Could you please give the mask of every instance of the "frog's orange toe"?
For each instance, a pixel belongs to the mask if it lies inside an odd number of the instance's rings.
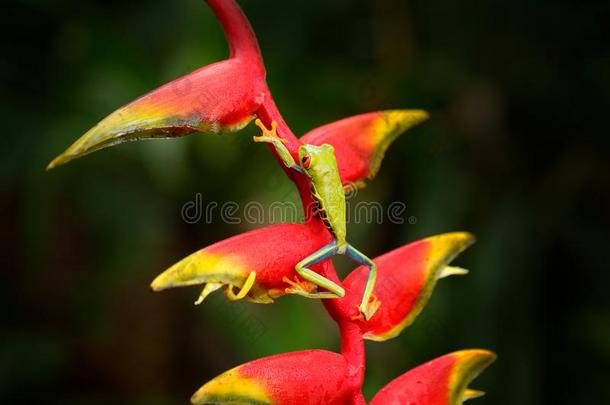
[[[312,291],[316,289],[316,285],[307,281],[299,279],[298,276],[295,276],[294,281],[287,277],[283,277],[282,281],[290,285],[292,287],[287,287],[284,291],[288,294],[293,294],[304,293],[308,294],[312,292]]]

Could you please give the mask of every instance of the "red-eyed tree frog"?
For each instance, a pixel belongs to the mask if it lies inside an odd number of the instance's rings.
[[[266,128],[262,122],[257,119],[255,124],[261,129],[262,135],[253,137],[255,142],[263,142],[272,144],[285,166],[307,176],[311,184],[311,193],[316,204],[314,212],[322,221],[333,237],[333,241],[300,261],[295,267],[296,272],[305,280],[327,290],[312,292],[294,282],[292,292],[310,298],[342,298],[345,294],[344,289],[332,281],[311,270],[309,266],[313,265],[338,254],[346,255],[356,262],[369,267],[369,272],[359,310],[366,320],[370,319],[379,307],[380,304],[373,293],[377,272],[375,263],[347,242],[346,237],[346,208],[345,193],[339,173],[333,146],[328,144],[318,145],[304,144],[299,147],[297,164],[284,144],[286,140],[277,133],[277,123],[273,120],[271,129]]]

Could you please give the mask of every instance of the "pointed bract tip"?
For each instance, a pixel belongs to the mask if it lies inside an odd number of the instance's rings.
[[[427,111],[420,109],[403,109],[401,110],[389,110],[385,111],[385,115],[390,122],[395,122],[400,123],[408,128],[416,125],[428,119],[430,115]]]
[[[431,244],[432,251],[431,252],[431,256],[438,256],[439,260],[442,256],[449,263],[455,256],[474,244],[476,240],[473,234],[466,232],[452,232],[433,236],[425,239]]]
[[[464,401],[481,397],[485,395],[485,392],[483,391],[471,389],[467,389],[463,392],[461,400]]]
[[[45,170],[48,171],[49,171],[63,163],[62,155],[59,156],[55,158],[47,165]]]
[[[479,349],[457,351],[452,354],[456,360],[450,378],[450,396],[454,399],[456,403],[481,396],[485,393],[481,391],[469,389],[468,386],[479,374],[496,360],[497,355],[489,350]]]
[[[223,259],[222,257],[199,251],[188,256],[176,263],[156,277],[150,285],[152,290],[156,292],[171,288],[197,285],[207,283],[209,289],[213,288],[212,285],[217,283],[228,284],[241,285],[246,278],[242,270],[227,258]],[[229,262],[227,265],[223,261]]]
[[[263,384],[255,379],[242,376],[240,372],[240,367],[236,367],[218,376],[201,387],[191,396],[191,402],[193,405],[204,404],[271,404],[271,400],[265,390]]]
[[[438,279],[440,279],[448,277],[455,275],[467,275],[469,272],[469,270],[460,267],[454,266],[445,266],[440,272],[438,276]]]

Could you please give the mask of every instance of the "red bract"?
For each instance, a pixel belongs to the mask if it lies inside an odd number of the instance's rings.
[[[461,404],[463,401],[481,396],[483,392],[466,388],[468,384],[484,369],[495,360],[495,355],[489,351],[477,349],[478,350],[466,350],[453,353],[440,357],[411,370],[392,381],[380,390],[370,403],[372,405],[391,405],[414,404],[441,405]]]
[[[255,37],[246,18],[233,0],[207,0],[225,30],[231,51],[230,59],[203,68],[159,88],[114,112],[89,131],[49,164],[50,168],[93,151],[127,141],[148,138],[178,137],[194,132],[214,133],[238,130],[256,116],[267,129],[275,122],[290,154],[298,159],[298,147],[304,143],[315,145],[329,144],[333,146],[342,183],[360,185],[374,177],[389,146],[403,132],[427,118],[427,113],[420,110],[390,110],[358,115],[316,128],[298,140],[279,113],[265,81],[265,71]],[[373,259],[378,271],[374,294],[381,307],[367,322],[358,310],[368,272],[366,267],[358,267],[342,281],[337,277],[331,260],[327,259],[311,268],[346,289],[344,298],[323,300],[324,306],[338,325],[341,335],[341,354],[316,350],[283,354],[257,360],[227,371],[201,387],[191,398],[194,404],[365,404],[361,391],[365,367],[364,339],[383,341],[396,336],[414,321],[429,300],[438,279],[453,274],[466,274],[465,270],[449,266],[450,262],[475,240],[469,233],[458,232],[439,235],[411,243]],[[269,303],[286,294],[309,292],[316,286],[297,277],[294,265],[334,239],[319,218],[315,216],[309,181],[305,175],[289,170],[281,165],[298,189],[306,215],[305,224],[280,224],[249,232],[218,242],[186,257],[158,276],[150,286],[155,291],[184,286],[204,286],[197,303],[221,287],[230,300],[244,299],[257,303]],[[465,387],[485,367],[495,359],[493,353],[482,350],[469,350],[446,355],[405,373],[384,387],[370,404],[458,404],[481,393]]]
[[[285,405],[298,404],[339,405],[351,403],[354,396],[359,397],[360,393],[354,393],[353,388],[344,383],[348,374],[348,368],[344,357],[336,353],[320,350],[309,350],[277,355],[256,360],[234,368],[218,376],[200,388],[191,398],[192,404],[268,404]]]
[[[362,114],[337,121],[312,130],[303,136],[300,141],[304,143],[319,145],[327,143],[334,146],[337,162],[341,177],[344,183],[354,182],[361,185],[365,179],[372,179],[379,169],[383,156],[392,142],[405,131],[425,120],[429,115],[423,110],[391,110]]]
[[[309,253],[327,244],[331,239],[329,234],[316,231],[315,227],[299,224],[280,224],[241,234],[209,246],[188,256],[165,271],[152,282],[151,287],[155,292],[169,288],[205,284],[216,284],[227,287],[226,291],[230,293],[234,287],[241,288],[251,273],[255,273],[255,283],[244,298],[254,302],[265,303],[273,302],[273,299],[291,292],[286,290],[292,286],[286,282],[296,280],[295,264]]]
[[[117,110],[104,119],[86,133],[64,152],[49,164],[48,169],[97,150],[129,141],[151,138],[170,138],[183,136],[195,132],[217,133],[237,131],[248,124],[264,101],[266,96],[265,71],[256,40],[248,22],[243,16],[238,6],[233,1],[209,0],[208,4],[212,7],[228,36],[231,53],[229,59],[202,68],[158,88]]]
[[[451,261],[474,241],[472,235],[465,233],[451,233],[431,237],[409,244],[373,259],[378,266],[378,275],[375,292],[381,305],[375,316],[368,321],[359,320],[358,323],[365,339],[383,341],[396,336],[414,321],[428,301],[437,282]],[[345,298],[349,311],[344,317],[357,315],[355,309],[366,283],[367,269],[363,265],[352,272],[343,282],[348,293]]]

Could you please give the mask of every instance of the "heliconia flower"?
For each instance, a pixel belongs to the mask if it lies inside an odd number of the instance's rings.
[[[228,299],[244,298],[250,301],[260,303],[271,303],[273,299],[289,293],[296,276],[294,268],[297,262],[329,242],[331,237],[328,233],[319,232],[313,227],[301,224],[278,224],[238,235],[211,245],[190,255],[163,272],[152,282],[151,287],[155,292],[169,288],[199,285],[205,285],[197,304],[212,292],[224,286]],[[314,288],[301,281],[302,286]]]
[[[380,304],[379,309],[369,321],[356,320],[360,325],[364,338],[377,341],[383,341],[397,336],[414,321],[427,303],[439,278],[454,274],[465,274],[465,269],[447,266],[456,256],[474,242],[474,238],[470,233],[456,232],[429,237],[406,245],[373,259],[379,268],[374,293]],[[347,293],[345,299],[348,304],[343,306],[353,311],[352,316],[357,316],[357,306],[360,301],[368,273],[368,267],[361,266],[348,275],[343,283]]]
[[[379,391],[371,401],[369,405],[401,405],[405,404],[440,405],[459,405],[466,400],[478,397],[485,393],[467,388],[470,382],[495,360],[496,355],[490,351],[477,349],[454,352],[438,358],[413,369],[393,380]]]
[[[160,87],[119,109],[111,114],[86,133],[64,152],[49,164],[48,169],[97,150],[129,141],[143,139],[180,137],[195,132],[218,133],[235,131],[245,126],[254,116],[255,112],[263,102],[268,92],[265,80],[265,71],[256,40],[247,20],[235,2],[219,0],[208,0],[209,6],[214,10],[224,29],[230,46],[231,54],[230,59],[206,66]]]
[[[334,148],[340,176],[344,184],[364,185],[365,181],[374,177],[389,146],[399,135],[429,117],[423,110],[387,110],[358,115],[319,127],[297,139],[283,119],[265,82],[265,70],[256,40],[248,21],[234,0],[206,0],[222,25],[230,47],[230,58],[205,67],[158,88],[110,114],[49,164],[48,169],[97,150],[129,141],[158,138],[176,138],[195,132],[216,133],[238,131],[256,116],[268,128],[276,128],[294,159],[301,144],[331,144]],[[382,341],[395,337],[414,321],[428,301],[438,280],[449,275],[468,273],[462,268],[448,266],[453,259],[475,241],[472,234],[458,232],[438,235],[414,242],[373,259],[378,268],[373,297],[380,306],[367,322],[358,310],[369,271],[368,267],[360,266],[340,282],[329,259],[310,267],[313,271],[343,286],[345,297],[324,300],[325,308],[338,324],[341,334],[341,354],[320,350],[311,350],[282,354],[253,361],[231,369],[203,385],[191,398],[192,404],[345,405],[365,405],[361,390],[365,367],[365,349],[363,339]],[[330,242],[333,238],[320,218],[315,216],[311,186],[308,177],[282,166],[300,193],[306,216],[306,224],[280,224],[244,233],[216,243],[188,256],[157,276],[151,284],[153,291],[196,285],[203,287],[196,304],[200,303],[211,293],[222,288],[229,300],[245,299],[257,303],[269,303],[286,294],[310,295],[316,286],[299,278],[295,269],[297,263]],[[409,371],[386,385],[371,401],[372,405],[456,405],[483,393],[466,387],[496,357],[486,350],[465,350],[443,356]],[[271,146],[271,150],[279,160],[278,152]]]
[[[355,183],[362,186],[365,180],[374,178],[378,171],[382,160],[390,144],[400,135],[410,128],[427,119],[428,115],[424,110],[388,110],[362,114],[330,123],[312,130],[300,138],[301,142],[315,145],[330,144],[334,146],[337,162],[341,177],[344,183]]]
[[[342,405],[350,403],[350,397],[361,394],[354,392],[352,387],[345,383],[348,373],[348,368],[344,357],[339,354],[322,350],[308,350],[282,354],[259,359],[234,368],[216,377],[201,387],[191,398],[192,404],[223,404],[240,405],[252,404],[285,405],[305,404],[310,405]]]

